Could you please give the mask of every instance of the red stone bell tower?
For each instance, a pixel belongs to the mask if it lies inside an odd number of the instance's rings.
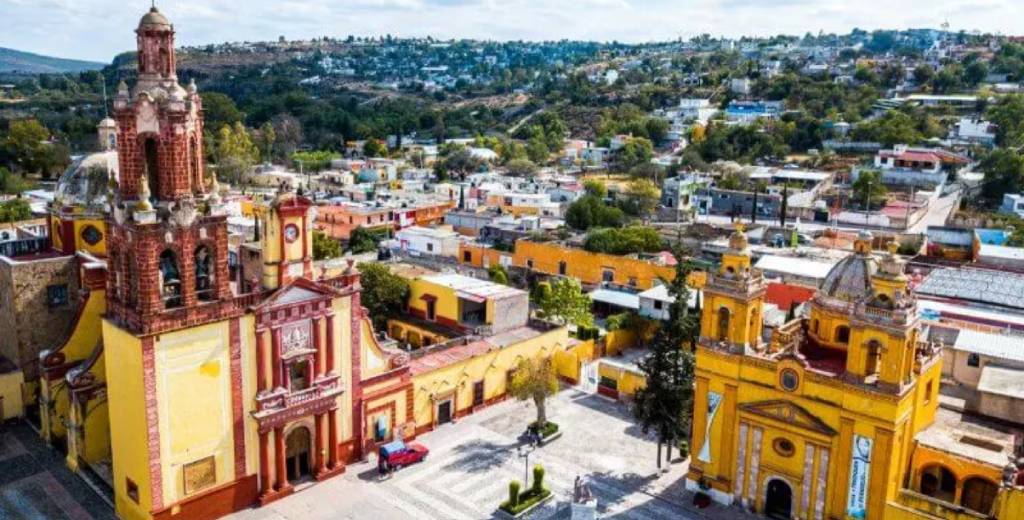
[[[203,120],[201,99],[193,82],[187,90],[178,84],[175,69],[174,28],[154,6],[141,20],[137,29],[139,73],[137,82],[131,90],[123,81],[119,86],[114,105],[118,131],[117,145],[121,176],[110,217],[108,244],[109,252],[108,315],[124,327],[141,335],[218,320],[235,313],[229,281],[226,219],[214,179],[207,190],[202,147]]]

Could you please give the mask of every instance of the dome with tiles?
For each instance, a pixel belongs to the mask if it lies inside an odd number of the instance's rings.
[[[845,258],[835,265],[827,275],[819,290],[819,294],[833,298],[848,301],[856,301],[872,295],[872,286],[871,279],[878,271],[878,259],[869,253],[858,252]]]

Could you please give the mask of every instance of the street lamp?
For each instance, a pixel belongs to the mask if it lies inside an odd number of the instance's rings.
[[[529,489],[529,458],[531,453],[536,449],[536,445],[531,443],[517,448],[518,457],[525,459],[524,476],[524,489]]]

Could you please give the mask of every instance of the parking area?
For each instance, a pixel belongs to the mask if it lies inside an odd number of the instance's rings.
[[[343,476],[311,486],[267,507],[243,511],[232,516],[238,520],[289,519],[378,519],[419,518],[462,520],[492,518],[499,503],[506,498],[510,479],[524,480],[527,466],[517,450],[524,444],[519,437],[535,413],[532,403],[507,401],[421,436],[418,440],[430,448],[431,454],[424,462],[402,469],[389,478],[379,477],[374,460],[350,466]],[[529,464],[541,463],[546,469],[546,483],[556,497],[530,517],[538,519],[569,518],[568,505],[576,475],[586,478],[599,502],[601,518],[674,519],[738,516],[738,510],[714,508],[698,512],[689,505],[691,497],[683,492],[682,478],[686,464],[676,461],[666,474],[656,470],[656,443],[637,428],[626,406],[598,396],[569,389],[561,392],[549,402],[549,418],[560,423],[564,436],[530,454]]]
[[[80,520],[111,520],[115,518],[112,509],[78,477],[68,470],[60,453],[48,447],[27,424],[17,421],[0,424],[0,502],[0,518],[24,520],[53,520],[57,519]]]

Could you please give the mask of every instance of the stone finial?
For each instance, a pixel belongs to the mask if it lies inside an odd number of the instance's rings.
[[[150,201],[151,193],[147,176],[144,175],[140,177],[140,183],[138,201],[136,205],[136,209],[142,211],[152,211],[153,207]]]
[[[129,97],[129,88],[127,84],[124,80],[121,80],[117,87],[117,96],[120,97],[125,97],[125,98]]]
[[[196,94],[198,89],[194,78],[192,78],[189,83],[187,89],[189,94]]]
[[[221,189],[215,172],[211,172],[211,183],[210,188],[211,192],[210,201],[214,204],[219,204],[221,200],[220,189]]]

